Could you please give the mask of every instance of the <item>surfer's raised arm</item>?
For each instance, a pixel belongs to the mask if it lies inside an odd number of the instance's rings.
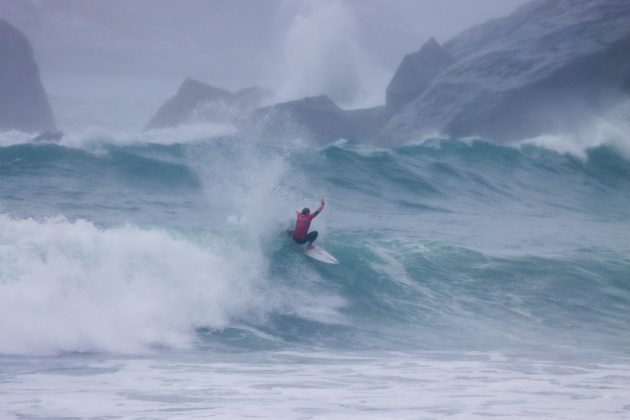
[[[323,198],[321,198],[320,202],[320,206],[313,214],[313,218],[315,217],[324,209],[325,205],[325,199]]]

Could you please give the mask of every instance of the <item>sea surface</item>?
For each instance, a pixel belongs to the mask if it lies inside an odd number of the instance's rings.
[[[96,130],[67,135],[59,144],[31,144],[26,133],[0,133],[0,418],[18,419],[131,418],[380,418],[524,418],[609,419],[630,418],[630,154],[611,142],[567,151],[539,141],[500,146],[481,139],[431,139],[397,148],[382,148],[345,140],[326,146],[268,138],[246,138],[218,128],[190,127],[136,135]],[[311,226],[320,233],[317,243],[339,259],[340,265],[326,265],[308,258],[285,236],[300,208],[318,208],[320,196],[327,199],[326,208]]]

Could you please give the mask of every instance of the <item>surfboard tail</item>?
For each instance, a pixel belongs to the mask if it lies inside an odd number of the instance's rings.
[[[339,264],[337,259],[322,248],[314,244],[313,247],[305,249],[305,254],[311,258],[329,264]]]

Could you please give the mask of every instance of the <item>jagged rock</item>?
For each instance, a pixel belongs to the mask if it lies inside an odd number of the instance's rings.
[[[503,142],[579,129],[579,125],[592,115],[604,112],[620,98],[630,93],[630,2],[624,0],[536,0],[523,6],[510,16],[474,27],[446,43],[444,47],[455,62],[439,74],[422,93],[391,119],[379,135],[380,141],[390,145],[418,139],[435,132],[456,137],[477,136]]]
[[[242,89],[234,93],[191,79],[186,79],[180,87],[177,93],[164,104],[160,108],[156,114],[150,121],[145,129],[172,127],[186,123],[208,121],[220,123],[232,123],[243,114],[257,108],[269,94],[267,90],[257,87],[253,87]]]
[[[27,132],[52,131],[56,129],[52,111],[41,81],[38,67],[34,59],[32,48],[28,40],[20,31],[4,20],[0,20],[0,130],[7,130],[14,129]]]
[[[419,96],[429,86],[436,76],[455,61],[449,55],[437,42],[433,37],[425,43],[419,51],[405,56],[392,79],[386,89],[386,105],[392,112],[399,110],[406,104]]]

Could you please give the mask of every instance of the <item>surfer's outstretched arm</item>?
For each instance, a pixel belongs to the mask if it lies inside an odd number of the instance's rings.
[[[321,198],[320,203],[320,207],[313,213],[313,217],[315,217],[324,209],[325,205],[325,199],[323,198]]]

